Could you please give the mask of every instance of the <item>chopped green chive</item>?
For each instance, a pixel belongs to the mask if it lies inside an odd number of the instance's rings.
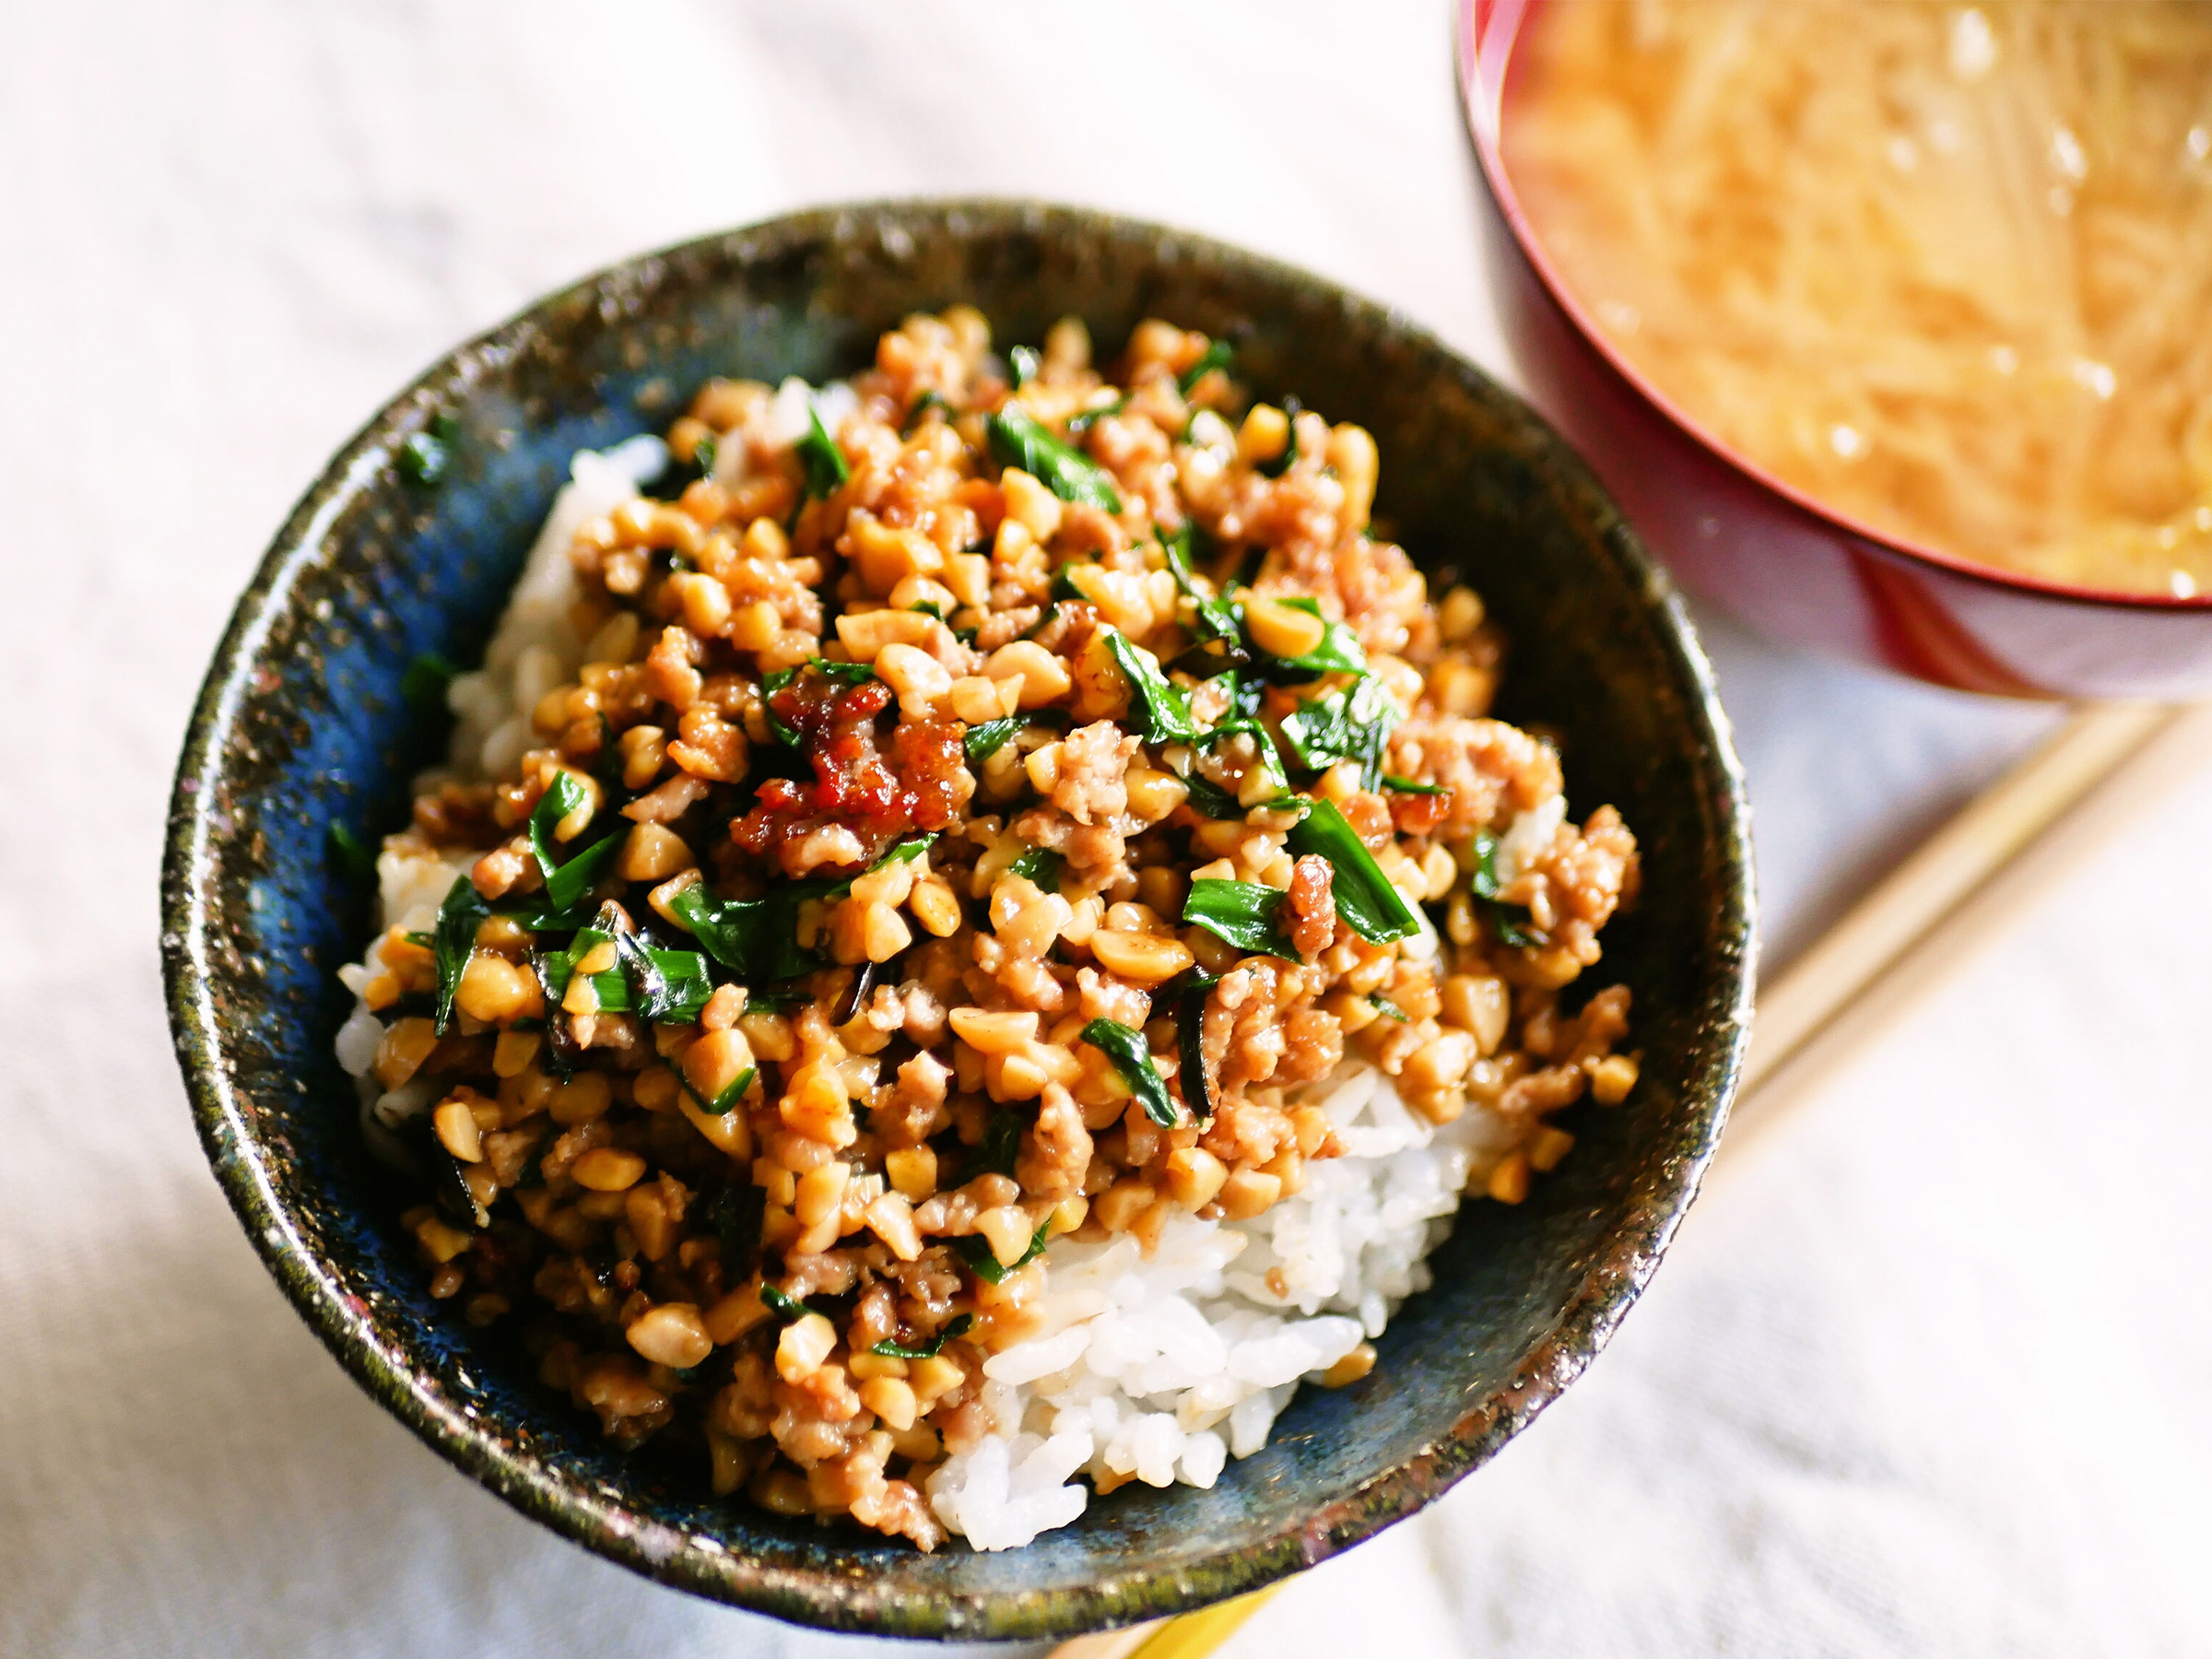
[[[1077,436],[1085,432],[1100,419],[1119,414],[1125,406],[1125,398],[1117,396],[1112,402],[1079,410],[1066,420],[1065,429],[1070,436]]]
[[[326,832],[331,855],[348,880],[364,885],[376,878],[377,851],[347,825],[334,818],[328,825]]]
[[[758,1066],[747,1067],[726,1086],[713,1100],[708,1100],[694,1088],[677,1063],[672,1059],[664,1062],[678,1082],[683,1091],[703,1112],[717,1116],[724,1116],[738,1106],[758,1076]]]
[[[938,391],[933,388],[924,391],[908,409],[901,429],[902,435],[911,434],[933,406],[943,412],[947,419],[951,419],[956,412],[950,402]]]
[[[1487,830],[1477,831],[1474,838],[1475,866],[1470,882],[1472,896],[1481,904],[1502,943],[1514,949],[1547,945],[1547,936],[1532,925],[1527,908],[1498,900],[1500,886],[1495,872],[1496,840]]]
[[[964,1335],[973,1324],[973,1314],[963,1312],[957,1315],[927,1343],[912,1347],[905,1346],[889,1337],[875,1344],[869,1351],[880,1357],[910,1360],[920,1360],[937,1357],[948,1342]]]
[[[795,1323],[812,1313],[821,1313],[823,1311],[790,1295],[773,1285],[763,1283],[759,1291],[760,1300],[787,1324]]]
[[[455,992],[473,948],[477,928],[490,915],[490,907],[477,890],[469,877],[464,874],[454,882],[441,904],[430,942],[439,975],[433,1028],[441,1037],[450,1027]]]
[[[1156,533],[1164,549],[1169,568],[1182,592],[1193,599],[1196,612],[1197,630],[1202,637],[1228,641],[1241,641],[1242,629],[1241,608],[1223,596],[1202,594],[1195,585],[1192,566],[1193,526],[1186,524],[1172,536]]]
[[[399,688],[401,697],[418,716],[429,717],[445,712],[448,688],[460,672],[457,665],[439,653],[426,652],[415,655],[403,674]]]
[[[1203,1021],[1206,1006],[1218,979],[1199,973],[1193,976],[1183,986],[1177,1002],[1177,1025],[1180,1078],[1185,1101],[1197,1115],[1202,1125],[1209,1124],[1217,1108],[1216,1088],[1203,1053]]]
[[[994,1285],[1002,1283],[1008,1275],[1027,1265],[1043,1252],[1049,1237],[1051,1223],[1049,1218],[1038,1227],[1025,1253],[1010,1266],[1000,1264],[987,1239],[980,1234],[965,1235],[949,1241],[951,1247],[978,1277]]]
[[[721,1245],[721,1263],[724,1284],[739,1282],[752,1268],[759,1255],[766,1201],[766,1192],[747,1182],[731,1182],[721,1186],[708,1203],[706,1216]]]
[[[1362,787],[1372,791],[1382,779],[1382,759],[1389,735],[1400,720],[1398,705],[1371,674],[1349,687],[1301,704],[1297,712],[1280,722],[1283,737],[1303,767],[1320,771],[1339,761],[1353,760],[1360,766]]]
[[[1227,371],[1233,360],[1234,347],[1229,341],[1217,338],[1211,340],[1204,352],[1178,379],[1178,390],[1186,398],[1206,374],[1217,370]]]
[[[1142,1034],[1109,1018],[1096,1018],[1087,1024],[1081,1033],[1082,1040],[1103,1052],[1142,1106],[1147,1116],[1161,1126],[1174,1127],[1181,1120],[1173,1100],[1154,1065]]]
[[[401,475],[412,485],[426,489],[435,488],[444,478],[451,465],[452,451],[449,442],[432,430],[421,430],[411,434],[402,442],[394,458]]]
[[[850,465],[810,403],[808,410],[809,429],[794,445],[805,469],[805,492],[806,499],[826,499],[850,477]]]
[[[1306,678],[1332,672],[1366,672],[1367,661],[1356,632],[1347,625],[1339,621],[1324,621],[1324,641],[1312,652],[1295,658],[1268,658],[1269,663],[1277,673],[1294,671]],[[1277,603],[1318,618],[1323,615],[1318,602],[1310,596],[1280,597]]]
[[[1009,404],[990,417],[987,431],[993,452],[1003,466],[1013,466],[1030,473],[1063,500],[1094,506],[1118,516],[1123,505],[1110,473],[1056,436],[1019,405]]]
[[[1055,893],[1059,890],[1061,872],[1065,862],[1062,854],[1050,849],[1030,848],[1006,866],[1008,874],[1027,878],[1043,891]]]
[[[1294,962],[1300,959],[1280,917],[1286,895],[1282,890],[1261,884],[1206,877],[1192,881],[1182,919],[1199,925],[1242,951],[1271,955]]]
[[[1288,837],[1288,849],[1296,855],[1314,854],[1325,858],[1333,869],[1332,890],[1339,916],[1365,939],[1381,944],[1412,936],[1422,929],[1418,916],[1383,873],[1340,810],[1331,802],[1317,799]]]
[[[1028,724],[1027,716],[1014,715],[969,727],[963,736],[963,748],[966,760],[972,765],[986,759],[1003,747]]]
[[[1169,681],[1152,653],[1130,641],[1119,629],[1109,626],[1099,630],[1112,654],[1131,686],[1132,708],[1142,739],[1147,743],[1195,743],[1206,735],[1192,712],[1189,692]]]

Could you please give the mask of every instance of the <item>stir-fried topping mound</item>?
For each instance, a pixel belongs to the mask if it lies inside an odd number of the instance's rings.
[[[441,857],[462,868],[431,929],[379,940],[361,992],[383,1025],[372,1066],[385,1091],[427,1084],[430,1203],[407,1218],[434,1278],[474,1321],[523,1320],[544,1374],[623,1439],[665,1431],[701,1442],[716,1486],[787,1512],[844,1514],[930,1548],[945,1531],[920,1488],[941,1457],[992,1431],[983,1361],[1035,1330],[1050,1240],[1131,1233],[1148,1247],[1174,1214],[1238,1222],[1264,1214],[1343,1145],[1307,1086],[1365,1061],[1432,1123],[1481,1110],[1500,1124],[1478,1188],[1515,1202],[1572,1140],[1546,1117],[1588,1093],[1617,1102],[1634,1082],[1622,989],[1571,1011],[1560,993],[1599,958],[1598,930],[1637,885],[1635,842],[1610,808],[1567,822],[1553,747],[1487,716],[1501,648],[1470,589],[1441,594],[1371,521],[1379,457],[1369,434],[1285,401],[1246,405],[1223,343],[1150,321],[1104,376],[1077,323],[999,362],[980,316],[959,308],[889,332],[848,391],[712,382],[669,432],[670,476],[575,532],[565,679],[523,689],[529,705],[487,748],[489,776],[429,779],[387,859]]]

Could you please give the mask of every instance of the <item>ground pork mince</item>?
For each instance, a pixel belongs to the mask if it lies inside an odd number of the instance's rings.
[[[359,1001],[338,1039],[371,1143],[420,1177],[423,1200],[401,1218],[440,1297],[477,1325],[513,1321],[542,1375],[617,1439],[692,1446],[704,1479],[780,1513],[850,1519],[931,1549],[957,1532],[979,1548],[1021,1544],[1127,1479],[1206,1485],[1258,1445],[1300,1381],[1355,1382],[1464,1192],[1516,1204],[1572,1143],[1549,1116],[1583,1097],[1618,1104],[1636,1083],[1624,987],[1566,996],[1638,881],[1634,839],[1610,807],[1568,820],[1558,754],[1546,740],[1488,718],[1502,644],[1468,587],[1441,594],[1370,520],[1380,458],[1370,434],[1296,406],[1247,403],[1219,341],[1147,321],[1102,371],[1077,321],[999,359],[980,314],[960,307],[883,335],[871,369],[827,388],[712,381],[665,434],[578,456],[481,669],[451,682],[454,750],[378,858],[384,930],[342,975]]]

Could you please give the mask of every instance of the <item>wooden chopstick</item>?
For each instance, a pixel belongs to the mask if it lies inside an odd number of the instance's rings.
[[[1942,924],[1959,956],[1957,935],[1981,935],[2045,885],[2043,865],[2077,863],[2090,842],[2130,818],[2149,795],[2212,755],[2212,704],[2190,707],[2126,703],[2079,704],[2055,733],[1946,823],[1759,992],[1752,1046],[1716,1167],[1738,1168],[1747,1148],[1763,1138],[1837,1059],[1929,982],[1926,945]],[[1180,1617],[1071,1639],[1052,1650],[1050,1659],[1206,1659],[1281,1587],[1281,1583]],[[1886,982],[1896,989],[1871,1020],[1856,1018],[1869,990]]]

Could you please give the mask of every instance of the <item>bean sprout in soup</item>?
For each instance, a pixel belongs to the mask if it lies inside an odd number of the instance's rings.
[[[2075,584],[2186,597],[2212,588],[2212,5],[2123,0],[1959,6],[1917,0],[1552,0],[1532,21],[1508,96],[1506,164],[1545,253],[1614,347],[1712,437],[1827,505],[1885,534],[1967,559]]]

